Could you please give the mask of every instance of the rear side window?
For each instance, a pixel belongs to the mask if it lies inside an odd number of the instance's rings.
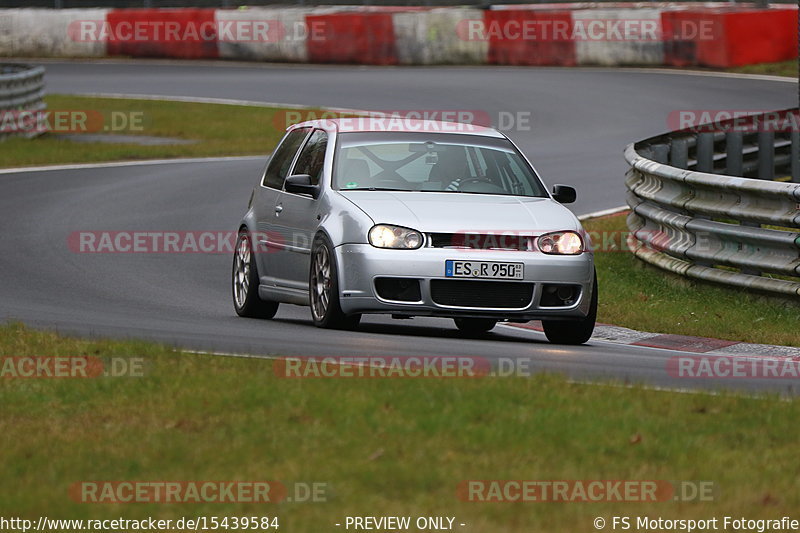
[[[291,164],[298,149],[308,133],[309,128],[303,128],[292,131],[288,134],[277,148],[269,162],[261,185],[277,189],[281,189]]]
[[[314,131],[299,155],[293,171],[294,174],[307,174],[311,176],[311,181],[314,186],[318,184],[322,174],[325,155],[328,137],[324,131],[319,129]]]

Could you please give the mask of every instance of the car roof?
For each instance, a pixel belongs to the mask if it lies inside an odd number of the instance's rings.
[[[416,133],[420,132],[431,133],[464,134],[496,138],[505,138],[505,136],[493,128],[479,125],[442,121],[414,119],[397,116],[355,116],[329,119],[311,120],[295,124],[288,128],[287,131],[305,127],[310,127],[322,129],[328,132],[346,133],[357,132],[377,132],[396,133],[401,132]]]

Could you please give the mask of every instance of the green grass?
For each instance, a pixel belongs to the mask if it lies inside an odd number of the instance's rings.
[[[800,304],[774,298],[762,297],[747,291],[682,278],[645,264],[626,251],[601,251],[595,255],[600,291],[598,321],[646,331],[710,337],[747,342],[800,346],[797,325],[800,321]],[[586,221],[584,225],[589,232],[608,232],[613,235],[628,231],[624,214]]]
[[[333,531],[346,515],[450,515],[477,532],[591,531],[594,516],[626,515],[677,518],[704,518],[726,515],[771,518],[792,514],[800,504],[800,484],[796,456],[796,422],[800,414],[800,403],[768,398],[673,393],[635,388],[572,384],[559,377],[542,375],[533,378],[429,379],[277,379],[269,361],[188,354],[145,343],[74,340],[12,326],[0,327],[0,356],[98,355],[144,357],[148,363],[146,377],[48,380],[0,379],[0,494],[0,515],[30,518],[115,518],[277,515],[285,532]],[[182,480],[265,480],[327,482],[326,502],[266,504],[77,504],[67,495],[70,484],[87,480],[169,481]],[[477,503],[460,501],[455,494],[458,482],[473,479],[579,480],[710,480],[719,487],[715,501],[683,503]]]
[[[116,123],[121,124],[136,120],[136,131],[123,128],[119,131],[97,132],[112,134],[169,137],[197,141],[192,144],[144,146],[136,144],[80,143],[65,140],[57,134],[49,133],[34,139],[13,138],[3,142],[0,154],[0,166],[5,167],[105,161],[187,157],[250,155],[269,153],[284,133],[283,109],[228,105],[70,96],[53,94],[46,97],[48,111],[88,111],[90,119],[86,123],[89,130],[96,124],[93,117],[103,115],[101,127],[108,126],[113,130],[112,113],[127,118]]]
[[[756,74],[782,76],[798,78],[798,61],[794,59],[786,61],[774,63],[764,63],[733,68],[727,70],[730,72],[750,74]]]

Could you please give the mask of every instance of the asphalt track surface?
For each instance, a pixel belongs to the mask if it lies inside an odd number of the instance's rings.
[[[325,331],[312,327],[308,308],[283,305],[272,322],[238,318],[233,312],[230,294],[231,257],[227,254],[78,254],[66,244],[70,233],[86,230],[163,231],[234,231],[265,158],[239,159],[0,174],[0,320],[19,320],[31,325],[72,334],[151,339],[191,349],[259,355],[428,355],[471,356],[524,359],[531,369],[563,373],[577,380],[612,380],[684,389],[721,387],[792,392],[786,380],[687,380],[669,376],[666,362],[678,352],[593,341],[577,348],[552,345],[536,332],[503,326],[480,338],[462,338],[450,320],[425,318],[401,321],[379,316],[366,316],[357,332]],[[567,183],[577,186],[580,198],[574,209],[577,214],[618,206],[624,202],[622,151],[626,143],[668,130],[667,114],[680,109],[772,109],[796,106],[796,84],[764,79],[746,79],[626,70],[501,68],[374,68],[147,62],[46,63],[48,90],[53,93],[110,93],[206,97],[367,109],[480,109],[495,117],[501,112],[531,112],[533,129],[507,132],[531,158],[547,183]]]

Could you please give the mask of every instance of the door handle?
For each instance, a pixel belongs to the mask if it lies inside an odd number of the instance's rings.
[[[275,208],[275,213],[278,214],[282,212],[283,210],[283,209],[282,205],[276,205]]]

